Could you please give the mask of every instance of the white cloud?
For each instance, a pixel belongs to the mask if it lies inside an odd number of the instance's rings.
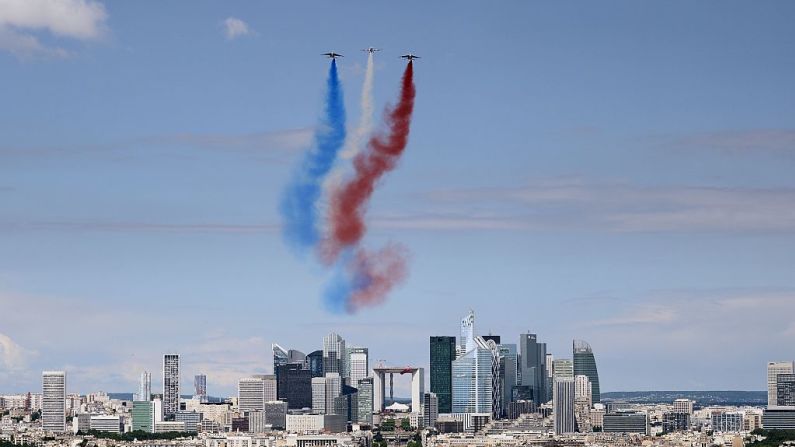
[[[34,353],[24,348],[15,342],[7,335],[0,333],[0,362],[7,370],[15,370],[24,369],[27,365],[28,360]]]
[[[69,54],[65,49],[56,47],[48,47],[42,44],[36,36],[17,32],[0,26],[0,50],[9,52],[21,58],[33,57],[56,58],[66,58]]]
[[[96,0],[0,0],[0,50],[4,50],[21,57],[49,57],[62,58],[68,56],[68,51],[59,47],[50,47],[42,43],[39,37],[32,33],[45,30],[55,36],[81,40],[90,40],[99,38],[104,34],[107,15],[104,5]]]
[[[251,35],[253,32],[249,27],[247,23],[240,19],[234,17],[230,17],[225,19],[223,23],[225,31],[226,38],[229,40],[233,40],[237,38],[242,36]]]

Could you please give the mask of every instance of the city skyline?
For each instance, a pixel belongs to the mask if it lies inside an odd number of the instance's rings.
[[[67,371],[69,390],[137,391],[142,371],[151,372],[153,392],[161,391],[162,355],[180,353],[181,390],[194,390],[193,376],[205,374],[209,395],[234,395],[240,377],[271,373],[272,342],[313,353],[330,331],[340,334],[352,346],[368,346],[370,364],[429,366],[428,337],[460,335],[458,322],[470,307],[478,314],[478,333],[519,345],[518,334],[537,334],[549,353],[569,358],[573,340],[587,340],[597,355],[600,391],[667,389],[765,390],[766,362],[794,358],[795,236],[793,158],[795,105],[792,19],[795,3],[775,0],[761,5],[729,0],[720,7],[700,2],[541,4],[507,1],[500,9],[478,2],[353,5],[226,2],[161,3],[63,0],[78,7],[50,14],[26,7],[38,1],[10,0],[20,9],[0,9],[0,228],[0,393],[38,390],[42,371]],[[374,109],[395,103],[406,51],[423,56],[413,63],[417,95],[410,137],[399,168],[387,175],[368,211],[367,247],[399,240],[409,252],[408,277],[383,303],[354,315],[329,315],[320,295],[332,276],[314,261],[294,258],[280,235],[279,196],[319,122],[330,50],[346,55],[336,60],[350,123],[358,121],[368,46],[375,46]],[[703,342],[717,335],[733,350],[719,350]],[[732,364],[731,374],[714,374],[716,364]]]

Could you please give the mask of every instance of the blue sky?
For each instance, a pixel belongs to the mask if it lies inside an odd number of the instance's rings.
[[[141,369],[159,371],[160,356],[168,350],[182,353],[185,387],[194,373],[206,373],[211,394],[231,394],[238,377],[270,370],[270,342],[309,351],[319,348],[324,334],[335,329],[352,344],[369,345],[373,358],[396,364],[427,364],[429,335],[457,335],[457,321],[470,307],[476,311],[478,331],[516,340],[525,329],[537,333],[557,357],[569,357],[571,338],[586,338],[595,349],[603,390],[670,389],[764,389],[766,361],[795,358],[791,341],[795,333],[795,249],[795,127],[793,2],[501,2],[499,8],[483,2],[157,2],[62,0],[69,13],[45,14],[31,1],[13,0],[0,7],[0,392],[37,390],[42,369],[68,369],[71,391],[132,391]],[[294,258],[279,234],[278,198],[318,122],[328,64],[319,54],[331,50],[347,55],[339,61],[350,123],[356,123],[365,57],[358,49],[373,45],[385,49],[376,55],[375,92],[378,112],[395,99],[403,62],[397,56],[409,50],[424,57],[415,65],[417,100],[409,145],[400,165],[379,187],[370,206],[368,243],[402,242],[412,254],[408,280],[382,306],[352,315],[329,315],[319,298],[328,273],[314,263]]]

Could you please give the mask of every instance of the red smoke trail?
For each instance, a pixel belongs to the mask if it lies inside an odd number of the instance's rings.
[[[383,302],[390,290],[405,279],[407,273],[405,249],[398,245],[389,245],[376,252],[371,252],[364,249],[358,249],[350,267],[353,272],[353,290],[347,302],[347,311],[353,313],[365,306],[373,306]]]
[[[336,259],[343,248],[353,246],[361,240],[366,230],[363,215],[376,183],[383,175],[395,167],[407,144],[415,95],[415,87],[413,81],[413,64],[410,60],[404,72],[399,102],[387,115],[386,120],[388,128],[386,135],[376,135],[370,139],[365,150],[356,156],[353,163],[355,172],[355,176],[332,194],[330,206],[330,233],[329,240],[324,248],[323,258],[330,263]]]

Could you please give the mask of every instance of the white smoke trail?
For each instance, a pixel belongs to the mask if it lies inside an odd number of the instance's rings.
[[[373,127],[374,105],[373,93],[374,75],[374,60],[373,53],[368,53],[368,57],[365,74],[360,103],[361,109],[361,113],[358,125],[353,131],[349,131],[346,140],[346,145],[340,153],[340,158],[344,160],[349,160],[355,157],[362,149],[367,142]],[[324,188],[326,192],[326,196],[329,196],[335,187],[341,183],[345,174],[350,167],[337,165],[330,173],[327,177],[324,183]]]
[[[350,159],[356,156],[366,142],[372,129],[374,112],[373,96],[374,68],[373,53],[368,53],[368,57],[361,97],[361,114],[358,126],[352,133],[347,141],[347,144],[341,155],[345,159]]]

